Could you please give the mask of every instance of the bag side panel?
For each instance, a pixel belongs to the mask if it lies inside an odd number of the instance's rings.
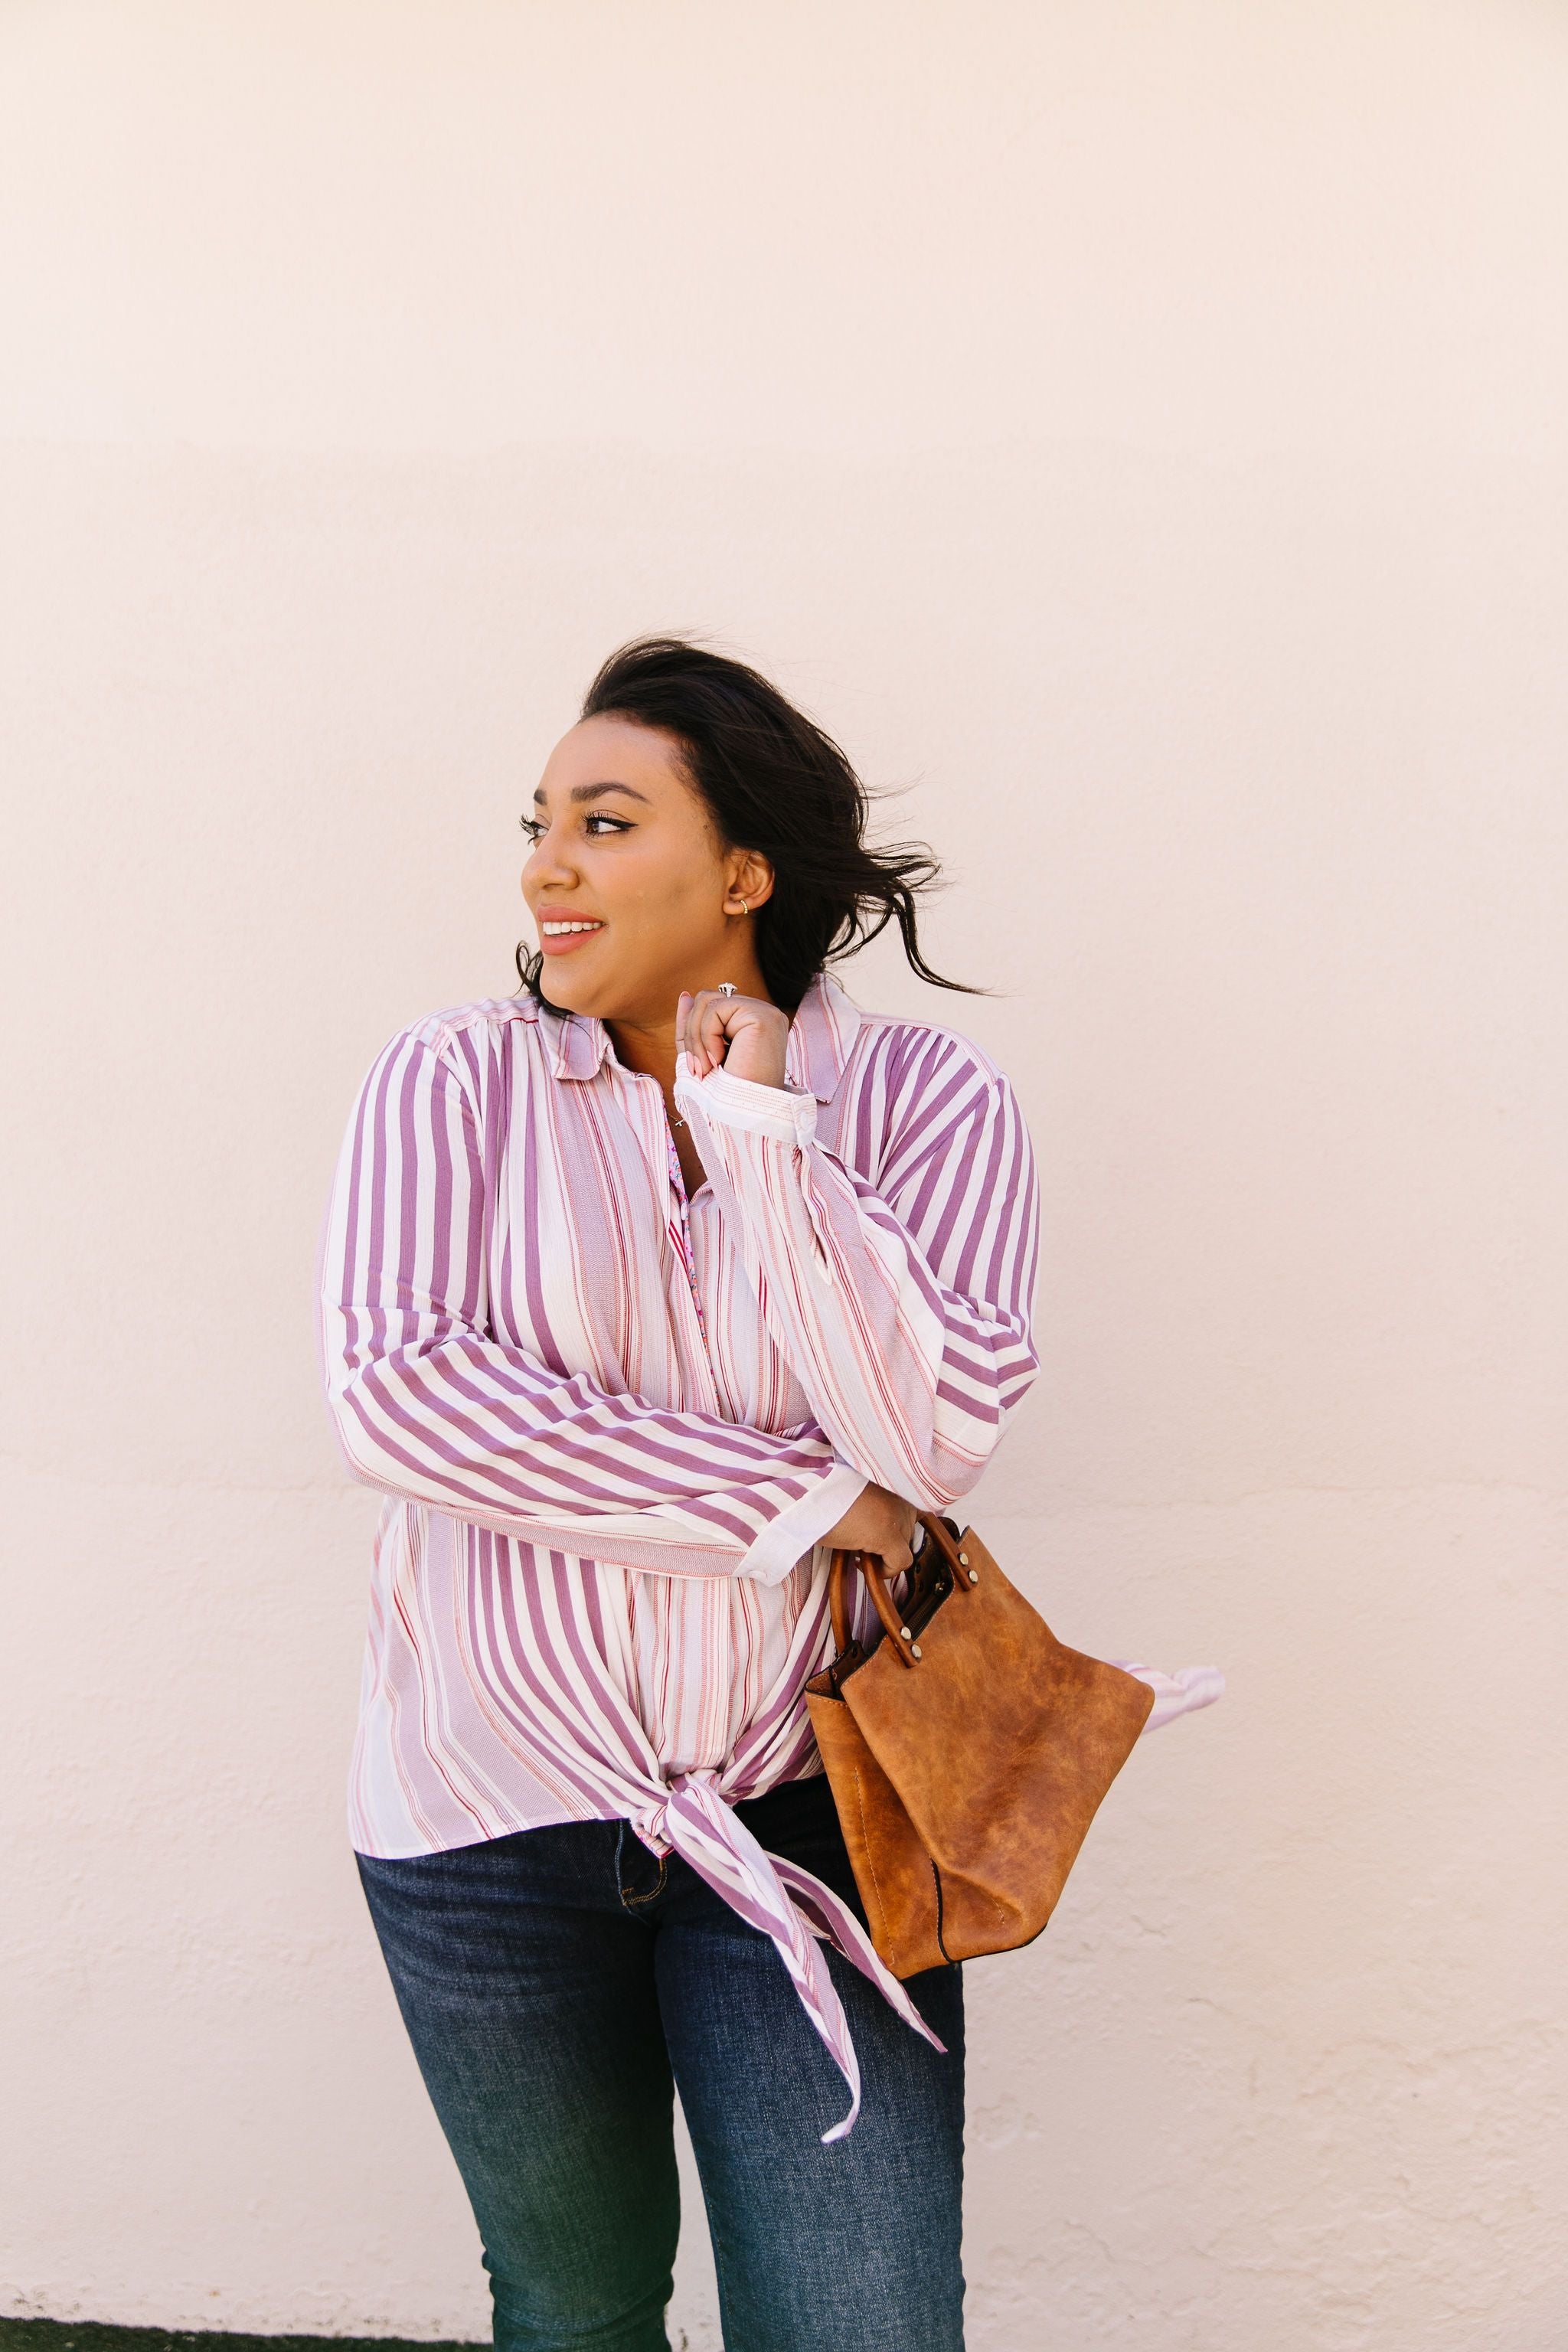
[[[921,1633],[921,1661],[906,1666],[885,1643],[845,1685],[846,1703],[873,1756],[907,1811],[916,1835],[942,1874],[942,1942],[955,1959],[1027,1942],[1044,1927],[1099,1805],[1139,1735],[1153,1700],[1148,1686],[1108,1664],[1067,1648],[1007,1579],[970,1528],[962,1544],[981,1574],[979,1585],[953,1592]]]
[[[830,1785],[874,1948],[900,1979],[945,1963],[938,1933],[938,1889],[933,1864],[895,1790],[877,1762],[843,1700],[807,1692],[806,1705]]]

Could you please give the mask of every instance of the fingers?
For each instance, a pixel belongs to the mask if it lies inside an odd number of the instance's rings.
[[[919,1526],[918,1510],[903,1497],[894,1497],[894,1520],[900,1538],[906,1546],[912,1548]]]
[[[697,1022],[699,1043],[700,1075],[706,1075],[708,1069],[721,1066],[725,1057],[727,1033],[725,1023],[726,1009],[732,1001],[710,993],[700,1006]]]
[[[690,1055],[697,1066],[697,1076],[705,1076],[708,1064],[701,1039],[701,1020],[696,995],[691,991],[682,990],[678,999],[676,1024],[676,1041],[678,1055],[683,1050]]]
[[[913,1558],[911,1538],[915,1518],[914,1509],[901,1498],[889,1495],[891,1528],[889,1537],[880,1546],[879,1555],[882,1561],[885,1573],[890,1576],[901,1574],[911,1569]]]
[[[920,1521],[917,1507],[901,1497],[897,1497],[900,1538],[896,1549],[896,1569],[899,1573],[912,1569],[918,1542],[923,1539],[926,1532]],[[889,1570],[895,1566],[894,1551],[890,1550],[886,1556]]]
[[[908,1542],[886,1546],[880,1554],[885,1573],[890,1577],[907,1572],[912,1566],[913,1554]]]
[[[682,990],[678,998],[676,1023],[677,1054],[684,1050],[691,1055],[699,1078],[706,1076],[709,1069],[721,1066],[723,1059],[721,1049],[726,1036],[725,1010],[729,1001],[710,991],[695,992]]]

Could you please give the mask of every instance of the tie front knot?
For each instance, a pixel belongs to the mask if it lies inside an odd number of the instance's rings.
[[[940,2051],[945,2048],[873,1949],[865,1929],[849,1906],[810,1872],[764,1849],[719,1791],[717,1773],[702,1769],[673,1775],[664,1801],[633,1821],[637,1832],[658,1853],[671,1849],[750,1926],[774,1943],[804,2008],[850,2089],[851,2104],[846,2117],[821,2136],[829,2143],[846,2137],[859,2112],[859,2066],[845,2013],[822,1947],[828,1942],[872,1982],[905,2022]]]

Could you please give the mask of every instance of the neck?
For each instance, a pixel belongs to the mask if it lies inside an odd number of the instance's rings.
[[[627,1068],[658,1077],[668,1098],[673,1087],[678,1050],[673,1000],[668,1012],[656,1015],[626,1014],[603,1017],[618,1060]],[[773,1003],[752,954],[731,953],[712,978],[681,982],[694,990],[717,987],[721,980],[732,980],[738,993]]]

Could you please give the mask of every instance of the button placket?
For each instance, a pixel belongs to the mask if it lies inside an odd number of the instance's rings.
[[[646,1073],[621,1072],[621,1081],[634,1095],[638,1114],[647,1118],[640,1129],[648,1146],[657,1153],[656,1130],[663,1135],[666,1151],[666,1231],[672,1249],[682,1267],[700,1343],[702,1366],[707,1377],[710,1407],[717,1410],[717,1381],[699,1287],[689,1227],[688,1194],[659,1082]],[[644,1103],[644,1089],[651,1089],[655,1099]]]
[[[710,1368],[712,1360],[696,1273],[689,1225],[689,1201],[672,1131],[666,1119],[666,1133],[670,1190],[676,1204],[676,1217],[671,1221],[670,1231],[685,1270],[705,1354]]]

